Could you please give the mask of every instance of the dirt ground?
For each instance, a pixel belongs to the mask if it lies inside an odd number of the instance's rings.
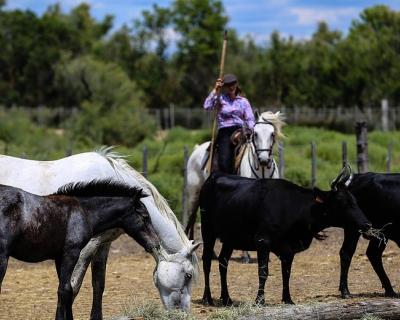
[[[56,306],[57,279],[55,269],[52,262],[29,264],[10,259],[8,270],[2,286],[0,297],[0,319],[53,319]],[[105,319],[121,313],[123,306],[133,297],[161,303],[156,289],[152,282],[152,274],[155,264],[151,256],[145,253],[143,249],[127,236],[123,236],[113,243],[108,265],[106,284],[103,305]],[[338,285],[339,275],[339,251],[343,235],[340,229],[328,229],[328,239],[322,242],[314,240],[311,248],[295,256],[291,280],[291,291],[293,300],[297,303],[324,301],[334,301],[339,299]],[[367,241],[362,239],[359,244],[350,271],[349,283],[350,291],[360,299],[382,296],[383,290],[365,255]],[[228,276],[230,293],[234,302],[252,302],[255,298],[257,287],[257,263],[245,264],[239,262],[240,252],[235,251],[229,267]],[[266,287],[266,300],[268,304],[279,304],[281,296],[281,277],[279,260],[272,254],[270,264],[270,273]],[[74,304],[74,319],[88,319],[91,305],[90,269]],[[398,270],[400,251],[393,243],[389,243],[384,255],[384,264],[396,291],[399,291],[400,276]],[[205,319],[216,309],[209,307],[205,307],[200,304],[203,288],[203,276],[201,271],[201,281],[194,289],[192,297],[192,312],[198,319]],[[219,298],[219,277],[217,261],[213,261],[212,277],[211,281],[213,297]],[[254,251],[251,256],[255,258]]]

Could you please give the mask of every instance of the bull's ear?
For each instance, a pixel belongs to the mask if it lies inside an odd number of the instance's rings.
[[[319,203],[325,203],[327,200],[329,193],[330,192],[320,190],[319,188],[314,187],[313,189],[314,197],[315,201]]]

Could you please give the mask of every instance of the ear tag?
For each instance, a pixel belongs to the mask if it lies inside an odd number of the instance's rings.
[[[318,195],[315,199],[316,202],[319,203],[324,203],[324,202]]]

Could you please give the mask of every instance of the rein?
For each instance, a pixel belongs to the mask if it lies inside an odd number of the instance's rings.
[[[268,152],[269,159],[271,157],[273,148],[275,141],[275,139],[273,139],[273,143],[272,143],[270,148],[265,149],[261,149],[257,148],[254,139],[254,135],[253,133],[251,140],[253,141],[251,141],[253,145],[258,160],[258,154],[265,151]],[[261,122],[256,122],[254,126],[254,127],[259,124],[270,125],[271,125],[275,128],[273,124],[269,121],[265,121]],[[258,170],[258,168],[255,169]]]
[[[262,166],[262,176],[260,177],[257,173],[260,167],[258,159],[258,157],[256,156],[258,165],[257,167],[253,167],[251,163],[250,152],[248,154],[248,160],[250,168],[254,176],[258,179],[263,178],[263,179],[266,178],[265,175],[265,166]],[[272,171],[269,177],[267,178],[272,178],[276,170],[276,165],[274,160],[272,160]],[[255,152],[252,150],[255,150],[255,147],[252,142],[250,146],[251,150],[251,154],[253,155],[254,158]]]
[[[262,177],[260,177],[257,173],[257,172],[260,168],[260,164],[258,156],[259,153],[264,152],[268,152],[268,157],[271,158],[273,147],[275,143],[275,139],[273,139],[273,143],[272,143],[270,148],[266,148],[261,149],[257,148],[254,139],[254,133],[253,133],[250,144],[251,152],[253,158],[256,158],[256,166],[254,167],[252,166],[250,156],[250,152],[248,155],[248,159],[251,170],[253,174],[257,179],[262,178],[266,178],[265,175],[265,166],[261,166],[262,168]],[[274,174],[276,169],[276,165],[274,160],[272,158],[272,171],[269,177],[270,178],[272,178]],[[262,124],[267,125],[271,125],[275,127],[270,121],[257,121],[254,126]]]

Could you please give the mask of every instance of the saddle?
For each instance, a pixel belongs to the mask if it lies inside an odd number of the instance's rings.
[[[237,174],[242,159],[245,151],[247,147],[247,142],[250,138],[252,133],[251,129],[242,127],[233,132],[230,138],[231,142],[235,147],[234,154],[234,173]],[[218,170],[218,152],[217,154],[218,145],[214,144],[214,150],[213,163],[211,167],[211,171],[215,171]],[[211,146],[211,142],[206,149],[206,154],[203,160],[202,169],[204,170],[209,159]]]

